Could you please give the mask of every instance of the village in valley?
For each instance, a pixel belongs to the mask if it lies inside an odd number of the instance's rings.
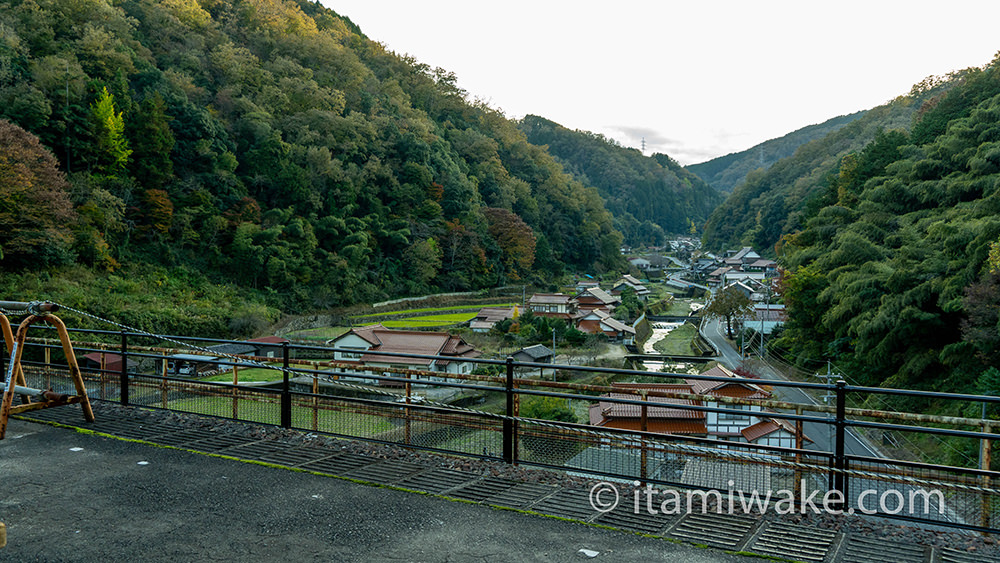
[[[705,302],[725,291],[742,295],[747,303],[736,322],[754,343],[782,324],[783,310],[776,288],[777,264],[746,247],[717,256],[699,251],[696,239],[680,238],[666,247],[636,251],[624,249],[631,271],[615,276],[580,275],[572,286],[559,291],[524,293],[518,303],[481,307],[470,320],[447,331],[391,329],[392,322],[357,325],[326,342],[337,349],[334,358],[345,378],[364,384],[365,377],[350,377],[350,366],[429,372],[433,374],[415,377],[440,381],[458,381],[450,376],[484,371],[472,359],[512,357],[516,362],[543,366],[518,368],[518,377],[559,380],[574,377],[543,365],[594,365],[617,368],[637,368],[650,372],[649,377],[609,382],[615,391],[597,398],[584,412],[574,411],[570,421],[596,426],[773,446],[796,447],[796,428],[786,420],[750,415],[763,409],[757,405],[720,402],[729,399],[770,399],[772,391],[742,379],[731,382],[694,379],[689,376],[741,377],[740,365],[725,365],[716,346],[702,334],[709,323]],[[647,397],[659,405],[642,414],[637,406],[612,403],[603,398],[651,393],[699,396],[695,398]],[[709,412],[676,408],[680,405],[699,405],[744,410],[746,414]],[[414,354],[422,358],[388,357],[383,354]]]

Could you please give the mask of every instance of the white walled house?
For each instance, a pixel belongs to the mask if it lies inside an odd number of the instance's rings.
[[[353,328],[343,335],[327,342],[338,350],[334,354],[334,362],[353,364],[367,368],[389,368],[436,372],[442,376],[428,376],[430,380],[444,381],[447,374],[467,374],[473,371],[475,364],[468,360],[481,356],[480,352],[459,337],[447,333],[395,330],[387,329],[380,325]],[[438,356],[441,358],[427,358],[383,355],[377,352],[400,354],[413,354],[417,356]]]
[[[718,439],[734,446],[738,443],[795,448],[795,427],[783,419],[773,418],[776,414],[756,404],[735,404],[712,399],[724,397],[753,400],[771,398],[771,394],[759,386],[745,381],[714,381],[687,379],[684,384],[616,383],[611,387],[621,389],[621,393],[610,393],[609,397],[639,399],[635,392],[640,390],[685,393],[703,396],[701,400],[660,397],[648,397],[650,401],[662,406],[648,407],[646,431],[682,436],[698,436]],[[604,401],[590,406],[590,424],[597,426],[634,430],[640,430],[640,407]],[[740,413],[723,413],[683,409],[682,405],[694,405],[740,411]],[[734,373],[721,365],[706,371],[703,375],[736,378]]]

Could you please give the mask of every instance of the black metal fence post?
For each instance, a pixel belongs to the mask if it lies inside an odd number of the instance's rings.
[[[845,473],[847,466],[845,454],[846,416],[846,382],[839,379],[836,383],[836,416],[834,422],[835,426],[834,489],[840,492],[846,504],[848,489],[848,480]],[[845,509],[842,505],[839,509]]]
[[[284,428],[291,428],[292,424],[291,399],[289,375],[288,369],[290,364],[289,359],[289,342],[282,342],[283,362],[283,382],[281,396],[281,426]]]
[[[128,406],[130,401],[129,392],[128,366],[127,355],[127,331],[121,330],[121,345],[120,354],[121,358],[120,377],[120,403],[124,406]]]
[[[514,414],[513,363],[513,358],[509,355],[506,360],[506,384],[505,388],[506,396],[506,417],[503,423],[503,458],[506,463],[514,463],[514,441],[515,427],[513,418]]]

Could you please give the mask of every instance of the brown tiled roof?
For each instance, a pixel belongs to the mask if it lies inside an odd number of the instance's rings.
[[[375,346],[382,344],[374,333],[377,329],[386,330],[381,324],[379,324],[360,327],[355,327],[350,330],[352,332],[364,340]]]
[[[372,342],[364,334],[370,334],[378,344],[372,346],[371,352],[411,353],[416,355],[437,356],[453,356],[466,358],[477,357],[482,354],[462,339],[447,333],[389,330],[376,324],[377,328],[361,332],[355,328],[356,333],[367,341]],[[361,357],[362,362],[401,363],[429,365],[433,360],[424,358],[410,358],[394,356],[384,356],[377,354],[366,354]],[[445,365],[450,362],[439,359],[438,365]]]
[[[668,406],[648,406],[647,411],[647,419],[705,419],[705,413],[701,411],[678,408],[672,408]],[[616,403],[601,401],[602,415],[606,418],[641,418],[641,405]],[[700,405],[700,402],[694,400],[662,397],[648,397],[647,402],[662,405],[691,406]],[[602,396],[616,399],[623,399],[640,400],[637,395],[629,393],[612,393]],[[676,391],[685,393],[691,391],[688,386],[677,386]]]
[[[541,312],[536,311],[532,313],[537,317],[542,317],[555,318],[564,320],[569,321],[575,317],[571,314],[567,313]]]
[[[262,337],[248,339],[247,342],[261,343],[272,344],[279,344],[290,341],[286,339],[278,336],[264,336]]]
[[[690,385],[694,393],[739,398],[762,399],[771,397],[770,393],[756,385],[742,382],[735,382],[686,379],[686,383]],[[720,365],[712,368],[701,374],[706,376],[725,377],[736,377],[734,373]]]
[[[707,434],[707,426],[704,421],[686,420],[660,420],[648,419],[646,431],[650,432],[666,434],[703,435]],[[600,426],[611,428],[639,431],[641,430],[641,421],[637,419],[613,419]]]
[[[748,442],[754,442],[760,438],[783,428],[783,427],[773,420],[764,420],[741,430],[741,433]]]

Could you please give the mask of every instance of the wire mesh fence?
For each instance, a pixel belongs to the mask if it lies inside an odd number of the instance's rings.
[[[801,510],[805,499],[822,498],[834,491],[845,494],[842,509],[974,529],[1000,530],[1000,493],[994,487],[1000,472],[838,454],[833,445],[819,451],[804,449],[802,440],[769,447],[752,443],[745,433],[732,432],[723,439],[705,435],[705,430],[686,433],[648,431],[646,418],[655,419],[667,407],[693,412],[698,420],[745,421],[751,425],[766,418],[758,403],[740,398],[718,403],[681,397],[654,399],[643,394],[620,400],[636,418],[632,428],[604,427],[587,418],[593,407],[615,390],[606,386],[553,382],[527,376],[514,380],[514,361],[506,362],[507,378],[337,365],[330,351],[285,346],[285,357],[258,358],[239,354],[212,358],[159,348],[163,342],[152,342],[145,349],[131,343],[131,351],[115,349],[111,344],[80,349],[77,354],[88,395],[93,399],[277,426],[463,455],[561,469],[572,475],[598,476],[625,482],[656,483],[682,488],[752,495],[759,508],[773,506],[787,496],[789,504]],[[72,389],[62,349],[48,340],[33,341],[23,363],[26,385],[42,389]],[[783,430],[794,438],[796,424],[807,418],[810,424],[848,431],[851,423],[885,420],[866,413],[847,420],[825,411],[810,416],[788,409],[766,415],[784,421]],[[966,423],[964,439],[984,443],[988,455],[992,434],[978,434]],[[602,369],[606,375],[649,376],[648,372]],[[601,373],[600,368],[559,366],[559,371]],[[910,433],[926,431],[915,422],[907,422]],[[540,367],[527,363],[522,374],[534,374]]]

